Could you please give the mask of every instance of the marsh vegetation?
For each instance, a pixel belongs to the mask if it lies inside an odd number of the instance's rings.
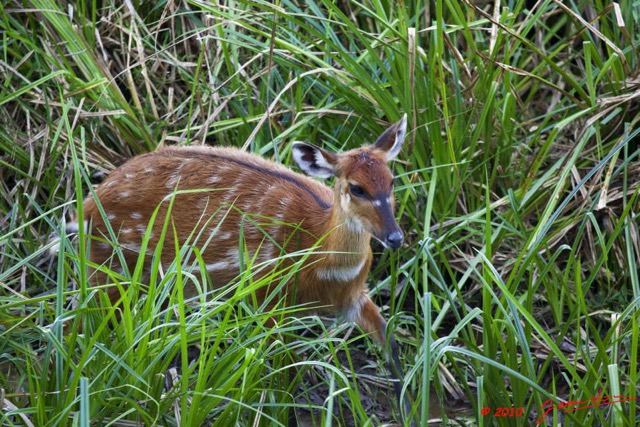
[[[407,112],[408,132],[404,149],[392,165],[396,178],[396,216],[406,236],[399,251],[386,251],[374,242],[375,262],[369,278],[371,294],[397,333],[406,391],[414,400],[412,417],[421,426],[434,417],[477,425],[516,426],[532,424],[549,407],[545,425],[589,426],[638,424],[640,264],[639,202],[640,174],[640,4],[632,1],[431,1],[349,0],[185,2],[56,2],[35,0],[0,4],[0,372],[0,426],[286,425],[292,407],[311,425],[379,425],[398,421],[381,349],[354,327],[327,317],[293,317],[295,308],[260,309],[250,296],[270,278],[257,278],[250,259],[229,287],[197,305],[186,304],[180,287],[193,277],[178,262],[148,282],[135,272],[113,274],[113,287],[125,284],[131,289],[121,307],[111,307],[102,289],[88,287],[85,244],[66,235],[65,226],[87,193],[125,160],[163,145],[233,145],[291,166],[291,141],[304,140],[339,152],[368,143]],[[602,395],[625,396],[628,400],[569,413],[556,405],[569,401],[585,401]],[[61,236],[59,254],[51,256],[52,234]],[[496,416],[498,408],[524,408],[520,411]],[[198,345],[199,358],[190,360],[188,349]],[[280,319],[276,328],[266,321],[274,315]],[[299,374],[290,381],[292,364]],[[167,388],[167,375],[177,375]]]

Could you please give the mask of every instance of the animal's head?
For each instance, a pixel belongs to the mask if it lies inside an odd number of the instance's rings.
[[[336,184],[340,197],[340,208],[345,212],[348,219],[348,226],[364,228],[386,247],[397,249],[402,245],[403,234],[394,217],[394,200],[393,175],[387,163],[396,157],[400,151],[405,138],[407,117],[406,113],[401,120],[388,128],[373,144],[342,153],[334,153],[308,143],[295,142],[293,146],[293,158],[301,169],[310,176],[321,178],[337,177]]]

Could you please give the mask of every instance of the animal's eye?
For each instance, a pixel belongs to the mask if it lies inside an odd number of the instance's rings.
[[[349,189],[350,193],[356,197],[361,197],[359,198],[365,197],[366,194],[363,188],[357,185],[353,184],[349,184]]]

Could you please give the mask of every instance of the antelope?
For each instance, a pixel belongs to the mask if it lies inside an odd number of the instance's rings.
[[[159,243],[163,225],[168,219],[180,243],[184,245],[198,230],[202,240],[209,240],[201,253],[214,286],[226,285],[238,276],[243,255],[266,263],[282,254],[314,248],[292,281],[279,290],[291,299],[288,303],[307,306],[310,311],[340,315],[349,322],[354,322],[384,348],[389,344],[391,360],[387,356],[393,376],[400,376],[396,344],[379,309],[369,296],[366,281],[372,263],[371,236],[386,248],[397,249],[403,244],[403,233],[394,217],[394,178],[387,164],[400,153],[405,136],[407,121],[405,116],[389,128],[372,144],[338,154],[305,142],[293,142],[292,159],[306,175],[299,174],[284,166],[235,148],[194,146],[161,148],[154,152],[136,156],[110,174],[96,190],[95,195],[103,209],[102,215],[94,197],[88,196],[82,205],[89,233],[93,238],[88,254],[92,265],[109,265],[112,270],[123,269],[122,259],[131,270],[139,259],[143,237],[148,238],[147,259]],[[162,248],[161,263],[168,266],[175,257],[174,232],[170,231]],[[108,280],[107,273],[98,268],[91,272],[92,285],[105,284]],[[115,256],[106,220],[122,249],[122,256]],[[121,296],[117,286],[106,291],[115,304]],[[335,177],[333,189],[313,178],[325,179]],[[267,287],[257,294],[258,302],[264,301],[269,291]],[[158,205],[156,220],[148,229],[149,221]],[[240,238],[247,248],[239,251]]]

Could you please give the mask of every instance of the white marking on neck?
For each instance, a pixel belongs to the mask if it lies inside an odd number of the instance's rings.
[[[348,230],[355,233],[365,233],[366,231],[363,224],[362,223],[358,218],[354,217],[349,217],[344,223]]]
[[[346,282],[350,281],[356,278],[360,273],[365,264],[366,260],[367,259],[363,259],[358,265],[354,266],[340,267],[319,269],[316,273],[318,277],[322,280],[332,281]]]

